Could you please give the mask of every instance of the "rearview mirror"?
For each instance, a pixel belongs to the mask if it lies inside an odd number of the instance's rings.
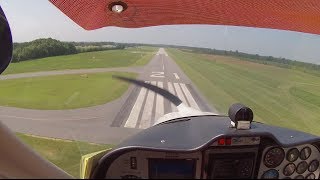
[[[6,17],[1,7],[0,8],[0,74],[6,69],[11,61],[12,57],[13,46],[12,39],[11,31]]]

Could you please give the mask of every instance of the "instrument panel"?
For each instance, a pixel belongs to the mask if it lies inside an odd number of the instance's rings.
[[[299,146],[285,148],[279,146],[275,143],[271,144],[264,144],[262,137],[234,137],[230,138],[221,138],[213,143],[202,151],[189,153],[185,152],[166,152],[150,150],[133,150],[125,153],[116,158],[110,165],[106,171],[105,178],[138,179],[136,178],[163,179],[173,178],[176,179],[189,179],[193,178],[200,179],[228,179],[232,178],[245,179],[259,178],[264,179],[318,179],[320,171],[319,169],[320,155],[318,148],[314,145],[310,144],[298,145]]]
[[[310,144],[305,144],[307,145],[302,145],[290,148],[284,148],[277,146],[273,146],[265,148],[263,152],[263,159],[260,163],[260,168],[258,177],[264,179],[282,179],[286,178],[295,179],[319,179],[319,163],[320,157],[319,150],[315,146]]]
[[[179,153],[165,152],[149,151],[137,150],[124,154],[120,156],[112,163],[107,172],[106,178],[136,179],[141,178],[158,179],[162,179],[171,177],[175,179],[180,179],[201,178],[201,169],[202,155],[200,152],[192,153]]]
[[[255,162],[257,157],[258,149],[257,147],[251,148],[244,148],[238,149],[230,148],[232,149],[226,148],[222,148],[218,147],[220,148],[215,148],[205,151],[204,165],[203,178],[206,179],[249,179],[253,177],[253,171],[255,168]]]

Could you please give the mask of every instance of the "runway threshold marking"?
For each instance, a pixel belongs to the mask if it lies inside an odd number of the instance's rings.
[[[173,85],[171,82],[168,82],[168,91],[173,94],[176,95]],[[172,108],[172,112],[177,112],[178,111],[176,106],[172,103],[170,103]]]
[[[143,87],[142,87],[139,94],[137,99],[134,105],[126,122],[124,126],[124,127],[131,128],[135,128],[137,123],[140,112],[140,110],[142,106],[145,96],[147,92],[147,89]]]
[[[160,118],[160,117],[164,115],[164,99],[162,95],[157,94],[156,97],[157,95],[156,100],[156,106],[155,117],[154,119],[156,120]],[[163,82],[161,82],[159,81],[157,86],[161,88],[163,88]]]
[[[180,84],[180,85],[184,93],[185,94],[188,101],[189,102],[191,107],[196,109],[199,110],[200,110],[200,109],[193,97],[188,89],[185,84],[181,83]]]
[[[151,126],[151,123],[158,119],[164,115],[164,97],[142,87],[138,95],[137,99],[132,108],[130,114],[125,123],[124,127],[131,128],[136,128],[145,129]],[[168,91],[173,94],[178,96],[186,105],[189,105],[194,108],[200,110],[199,105],[198,105],[186,84],[182,83],[178,83],[166,82],[168,86]],[[145,81],[161,88],[165,87],[164,86],[164,82],[160,81],[150,81],[152,82]],[[171,112],[177,112],[177,108],[174,104],[170,103],[171,105]]]
[[[153,107],[153,102],[155,94],[153,91],[148,90],[148,93],[145,106],[143,109],[143,113],[141,118],[141,122],[140,123],[139,128],[144,129],[150,127],[152,111]],[[156,81],[152,81],[151,83],[152,85],[156,85]]]
[[[180,88],[179,83],[173,83],[175,89],[177,93],[177,95],[185,104],[189,104],[188,103],[186,99],[183,94],[181,87]]]

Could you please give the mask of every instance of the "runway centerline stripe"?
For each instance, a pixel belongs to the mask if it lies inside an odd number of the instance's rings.
[[[155,94],[154,92],[149,90],[148,93],[145,106],[144,107],[142,110],[143,110],[143,112],[141,120],[139,127],[139,128],[143,129],[147,129],[146,128],[150,127],[151,123],[152,113],[153,103],[155,102],[153,102]],[[153,81],[152,80],[151,84],[155,84],[157,82]]]
[[[181,83],[180,84],[180,85],[183,91],[186,96],[187,99],[190,104],[190,106],[194,108],[195,109],[200,110],[200,109],[197,103],[196,102],[188,89],[185,84]]]
[[[171,82],[168,82],[168,88],[169,92],[170,92],[175,95],[176,95],[174,88]],[[172,103],[171,102],[172,112],[177,112],[178,111],[176,106]]]
[[[164,72],[165,67],[164,69],[164,60],[163,56],[161,56],[162,64],[162,69]]]
[[[126,122],[124,126],[125,127],[131,128],[135,128],[138,120],[140,111],[142,108],[142,106],[147,90],[146,88],[142,87],[139,94],[137,99],[134,105]]]
[[[155,116],[154,120],[158,120],[160,117],[164,115],[164,97],[158,94],[157,93],[156,106]],[[160,82],[158,82],[158,87],[163,88],[163,82],[158,81]]]
[[[183,94],[183,93],[180,86],[179,87],[179,83],[174,83],[174,87],[177,93],[177,95],[187,106],[188,104],[188,103],[184,95]]]

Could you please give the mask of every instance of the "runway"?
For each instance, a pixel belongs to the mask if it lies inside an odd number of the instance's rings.
[[[0,107],[0,115],[1,121],[14,131],[41,136],[66,139],[108,144],[116,144],[129,137],[153,125],[155,120],[167,113],[177,111],[176,107],[160,95],[141,87],[131,85],[125,94],[120,98],[106,104],[92,107],[69,110],[35,110],[10,107]],[[160,48],[158,51],[146,66],[137,68],[119,68],[119,71],[135,72],[139,74],[138,79],[168,90],[179,97],[186,105],[202,111],[217,112],[214,108],[207,103],[201,94],[179,67],[171,58],[164,49]],[[32,77],[67,74],[105,72],[106,71],[115,71],[118,69],[85,69],[79,70],[32,73],[28,73],[2,76],[1,79],[11,79],[27,77]]]
[[[180,69],[168,55],[165,50],[161,48],[153,58],[148,66],[139,78],[139,79],[165,89],[177,96],[188,106],[201,111],[211,111],[210,107],[202,99],[191,84],[189,79]],[[135,87],[131,93],[130,96],[121,108],[118,114],[112,124],[112,127],[117,127],[134,128],[145,129],[153,125],[157,119],[165,114],[176,111],[178,110],[174,105],[160,95],[157,94],[145,88]]]

